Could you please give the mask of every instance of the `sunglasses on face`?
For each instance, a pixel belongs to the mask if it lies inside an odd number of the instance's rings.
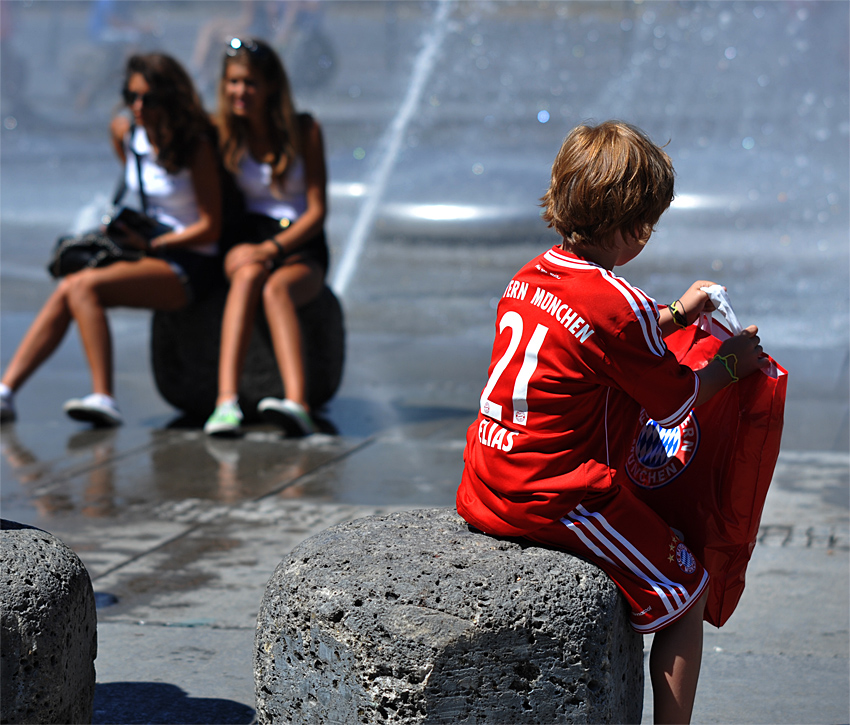
[[[128,106],[133,106],[137,100],[141,99],[144,107],[150,109],[157,108],[160,104],[160,99],[156,94],[149,92],[142,94],[125,89],[122,92],[124,102]]]
[[[266,48],[261,47],[251,39],[242,39],[234,37],[230,41],[226,50],[226,54],[231,57],[235,57],[241,49],[252,54],[262,55]]]

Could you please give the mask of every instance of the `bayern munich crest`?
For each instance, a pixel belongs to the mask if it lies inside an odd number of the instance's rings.
[[[674,428],[663,428],[655,421],[648,417],[645,411],[641,410],[637,434],[629,452],[626,463],[626,470],[629,477],[637,486],[649,489],[659,488],[668,484],[682,473],[691,462],[699,446],[700,434],[699,427],[693,412],[680,424]]]
[[[681,570],[688,574],[692,574],[696,569],[696,560],[688,548],[683,543],[679,543],[676,549],[676,560]]]

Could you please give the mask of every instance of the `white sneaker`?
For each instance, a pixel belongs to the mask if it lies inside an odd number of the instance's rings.
[[[223,436],[235,436],[239,434],[243,415],[238,403],[232,400],[229,400],[219,405],[218,405],[204,425],[204,432],[208,435],[212,436],[216,435]]]
[[[64,411],[73,419],[92,423],[98,427],[110,427],[122,425],[123,419],[112,396],[102,394],[92,393],[84,398],[68,400],[63,407]]]
[[[0,424],[14,422],[17,418],[14,402],[14,393],[7,388],[0,392]]]
[[[257,408],[263,419],[279,426],[290,436],[296,437],[307,436],[316,432],[316,427],[307,410],[299,404],[291,400],[269,397],[261,400]]]

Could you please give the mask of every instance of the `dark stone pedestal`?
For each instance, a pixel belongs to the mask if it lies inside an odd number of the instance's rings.
[[[152,364],[156,386],[165,400],[175,407],[193,417],[206,418],[215,407],[222,314],[227,290],[221,288],[202,300],[176,312],[158,312],[154,314],[151,341]],[[308,398],[312,409],[318,409],[335,394],[341,381],[344,361],[345,344],[342,308],[330,288],[325,287],[317,299],[299,310],[307,361]],[[267,325],[260,305],[239,388],[240,403],[247,422],[255,418],[257,403],[266,396],[284,398],[283,384],[279,374]]]

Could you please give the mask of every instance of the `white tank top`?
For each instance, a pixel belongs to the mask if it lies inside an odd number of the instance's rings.
[[[245,153],[240,161],[237,181],[245,197],[248,212],[261,214],[277,219],[288,219],[293,222],[305,212],[307,204],[305,172],[303,159],[299,156],[285,177],[282,192],[279,197],[272,194],[272,169],[270,164],[257,162],[249,153]]]
[[[129,142],[126,157],[125,177],[128,190],[138,193],[139,186],[136,160],[133,151],[139,154],[141,162],[141,171],[147,203],[147,213],[159,221],[172,227],[178,232],[198,220],[199,214],[196,196],[189,169],[182,169],[175,174],[171,174],[158,163],[155,153],[143,127],[138,126]],[[217,254],[217,246],[215,242],[205,245],[185,248],[189,251],[208,256]]]

